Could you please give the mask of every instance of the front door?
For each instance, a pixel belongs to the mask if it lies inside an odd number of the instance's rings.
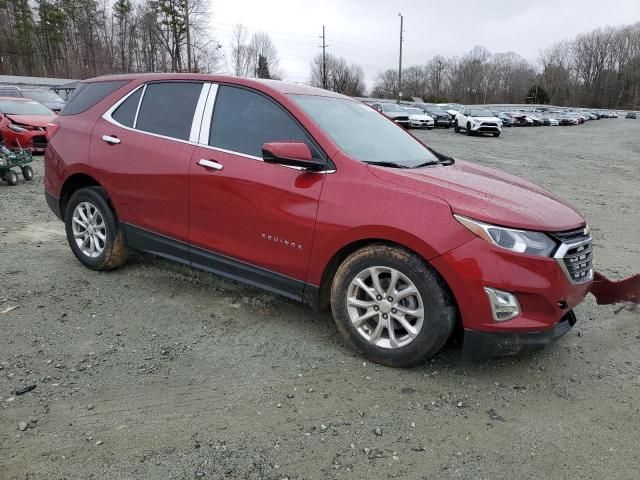
[[[273,100],[260,93],[246,88],[221,85],[217,90],[211,125],[204,118],[203,129],[210,129],[204,137],[209,145],[195,147],[190,164],[190,228],[191,260],[194,265],[257,285],[297,299],[302,295],[312,246],[319,197],[325,175],[321,173],[308,173],[304,170],[263,162],[261,156],[261,144],[274,141],[301,141],[307,144],[316,157],[320,151],[295,119]]]

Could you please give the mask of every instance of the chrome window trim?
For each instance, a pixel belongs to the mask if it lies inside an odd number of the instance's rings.
[[[204,83],[202,87],[198,101],[193,115],[192,124],[189,137],[189,141],[194,142],[198,142],[200,135],[201,127],[203,119],[203,114],[211,86],[211,83]]]
[[[203,87],[208,84],[209,88],[204,105],[200,122],[198,140],[192,140],[191,134],[189,140],[185,140],[145,131],[135,128],[140,107],[146,91],[147,83],[139,86],[127,94],[108,109],[102,116],[104,120],[120,128],[130,131],[162,139],[170,140],[237,156],[261,162],[264,162],[263,158],[239,152],[220,148],[208,145],[210,129],[213,117],[213,110],[218,89],[218,83],[204,82]],[[112,116],[113,112],[128,98],[141,88],[143,89],[134,120],[134,127],[130,127],[117,122]],[[331,174],[336,172],[336,169],[329,169],[320,171],[310,171],[307,173],[322,174]],[[287,165],[277,164],[283,167],[300,171],[307,171],[302,167]],[[202,91],[201,96],[196,107],[196,112],[194,112],[194,120],[192,124],[192,134],[196,114],[202,98]],[[151,82],[154,83],[163,83],[161,82]]]
[[[218,91],[219,85],[217,82],[212,84],[213,95],[210,95],[205,109],[204,116],[199,139],[199,146],[208,149],[234,155],[253,160],[264,162],[263,158],[241,152],[221,148],[209,145],[210,130],[213,122],[213,112]],[[280,166],[291,169],[301,171],[306,171],[306,169],[302,167],[273,163]],[[327,169],[329,170],[315,171],[310,171],[307,173],[328,174],[335,173],[337,169]],[[276,102],[279,107],[283,108],[280,104]],[[255,91],[252,89],[246,89],[250,91]],[[312,139],[314,138],[307,132]],[[260,94],[262,92],[255,92]]]
[[[204,108],[202,121],[200,130],[199,139],[200,144],[208,145],[210,130],[212,122],[212,118],[215,101],[217,97],[218,87],[218,83],[212,83],[207,100]]]
[[[132,95],[142,88],[144,93],[144,89],[146,89],[146,84],[137,87],[123,97],[109,108],[102,116],[102,118],[118,126],[125,128],[132,128],[121,124],[114,119],[113,119],[112,115],[118,107],[128,99]],[[143,95],[141,95],[136,112],[133,125],[135,125],[137,121],[137,117]]]
[[[204,148],[211,150],[229,154],[261,162],[264,162],[263,158],[240,152],[225,149],[218,147],[211,146],[207,144],[198,144],[199,147]],[[301,171],[307,171],[305,168],[297,166],[287,165],[276,163],[272,163],[282,167],[296,170]],[[326,174],[335,173],[336,171],[334,168],[329,170],[315,171],[308,171],[308,173],[322,174]]]
[[[142,91],[136,110],[133,123],[132,128],[136,127],[140,109],[141,107],[142,100],[144,97],[146,91],[147,85],[148,84],[144,84],[143,87]]]
[[[146,92],[147,82],[143,85],[140,85],[127,94],[107,110],[102,116],[103,119],[110,123],[123,129],[155,137],[193,145],[198,145],[200,144],[194,141],[181,139],[138,129],[137,124],[138,116],[142,101]],[[115,120],[112,116],[113,113],[120,105],[141,88],[143,89],[134,120],[134,127],[130,127],[122,124]],[[210,84],[210,82],[202,81],[204,82],[199,81],[195,82],[185,82],[188,83],[203,83],[202,87],[204,88],[206,84]],[[150,83],[173,83],[176,81],[167,81],[159,82],[155,81]],[[195,121],[196,113],[195,111],[192,120],[192,129]]]

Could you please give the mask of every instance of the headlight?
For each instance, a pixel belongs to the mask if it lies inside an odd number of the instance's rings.
[[[23,132],[27,131],[27,129],[14,124],[9,124],[7,127],[15,132]]]
[[[545,234],[540,232],[519,230],[496,226],[484,223],[458,215],[454,215],[457,221],[479,237],[493,244],[505,249],[515,252],[538,256],[550,257],[557,245],[555,241]]]

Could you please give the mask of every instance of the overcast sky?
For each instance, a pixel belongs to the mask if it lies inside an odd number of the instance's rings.
[[[213,34],[222,46],[231,66],[229,47],[232,27],[241,22],[252,32],[261,31],[269,33],[278,50],[285,81],[306,82],[309,78],[310,60],[320,52],[322,25],[326,27],[328,51],[363,66],[368,86],[372,86],[377,71],[398,67],[399,11],[404,17],[403,66],[426,63],[434,55],[454,56],[463,54],[475,45],[485,46],[492,52],[514,51],[535,63],[540,50],[557,42],[602,26],[629,24],[640,21],[640,0],[538,0],[525,5],[519,0],[494,0],[488,3],[471,0],[448,1],[420,0],[304,0],[211,0]],[[222,71],[227,68],[223,60]]]

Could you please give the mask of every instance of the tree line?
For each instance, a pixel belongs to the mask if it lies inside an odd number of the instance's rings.
[[[514,52],[493,53],[478,45],[462,56],[447,58],[438,55],[422,65],[411,66],[402,70],[402,98],[418,97],[428,101],[453,101],[465,104],[488,103],[544,103],[602,108],[640,108],[640,22],[628,26],[600,28],[577,36],[573,40],[560,42],[541,52],[536,66]],[[394,99],[398,98],[398,72],[395,68],[377,73],[371,96]]]
[[[206,0],[116,0],[112,2],[93,0],[0,0],[0,74],[6,74],[71,78],[84,78],[113,73],[164,71],[168,72],[185,71],[207,72],[214,71],[219,61],[219,46],[209,34]]]

